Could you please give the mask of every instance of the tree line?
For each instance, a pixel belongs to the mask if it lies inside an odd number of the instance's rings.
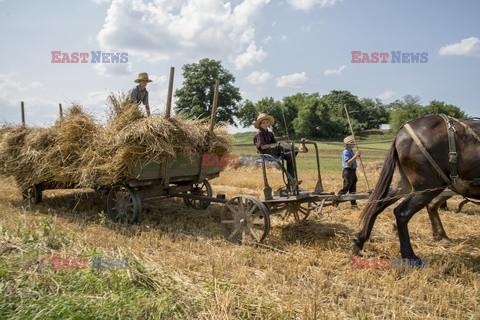
[[[334,90],[322,96],[318,93],[299,93],[277,100],[272,97],[265,97],[256,102],[248,100],[242,100],[239,88],[234,86],[235,78],[227,69],[223,68],[220,61],[205,58],[196,63],[188,64],[183,67],[183,73],[184,81],[182,87],[175,92],[176,104],[174,108],[176,113],[190,119],[209,118],[213,102],[215,80],[220,79],[220,86],[217,109],[217,121],[221,123],[248,127],[254,123],[258,114],[264,112],[273,116],[277,120],[272,128],[275,134],[280,136],[318,138],[332,139],[349,133],[349,126],[343,105],[347,106],[354,131],[358,133],[365,130],[378,129],[381,124],[390,124],[390,128],[395,132],[404,124],[412,119],[427,115],[444,113],[457,118],[466,118],[467,116],[459,107],[440,101],[434,100],[425,106],[420,105],[420,97],[407,95],[386,105],[380,99],[360,98],[345,90]]]

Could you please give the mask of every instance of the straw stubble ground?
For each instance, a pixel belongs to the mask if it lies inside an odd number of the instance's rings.
[[[418,256],[428,259],[428,268],[416,270],[351,269],[351,241],[356,230],[360,211],[351,209],[349,204],[340,204],[338,208],[326,207],[322,217],[311,217],[307,222],[297,223],[274,218],[271,231],[263,246],[238,246],[224,240],[224,231],[219,223],[222,205],[212,205],[204,212],[186,208],[181,202],[168,200],[145,205],[141,224],[134,226],[117,226],[105,220],[105,196],[91,191],[48,191],[44,193],[44,203],[37,206],[33,212],[20,209],[22,204],[20,194],[9,179],[2,179],[0,186],[0,222],[2,230],[0,248],[0,278],[2,301],[6,302],[0,309],[1,318],[22,319],[22,315],[40,314],[39,318],[54,318],[56,314],[66,315],[65,310],[75,310],[78,318],[199,319],[412,319],[475,319],[480,317],[480,218],[477,207],[468,204],[460,214],[448,211],[439,213],[451,242],[436,242],[432,239],[430,223],[425,209],[418,213],[409,224],[413,245]],[[263,186],[261,170],[250,168],[226,169],[219,178],[211,181],[215,193],[225,193],[228,198],[244,193],[261,197]],[[395,218],[390,207],[377,219],[372,238],[365,246],[364,259],[399,257],[398,239],[392,227]],[[94,255],[110,258],[130,257],[129,270],[52,270],[50,261],[53,256],[68,258]],[[323,172],[324,190],[337,192],[341,186],[340,172]],[[301,171],[304,189],[312,189],[315,183],[314,171]],[[370,181],[378,179],[378,164],[367,164]],[[272,185],[277,186],[281,183],[277,171],[271,168]],[[462,199],[453,198],[448,205],[454,209]],[[360,178],[358,190],[367,190]]]

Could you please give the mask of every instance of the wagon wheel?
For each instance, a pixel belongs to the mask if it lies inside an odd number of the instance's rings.
[[[39,185],[36,184],[31,186],[22,192],[22,197],[26,202],[26,204],[27,208],[31,209],[32,208],[34,204],[39,204],[42,200],[42,191]]]
[[[309,201],[309,202],[300,203],[296,202],[288,203],[286,205],[286,213],[282,216],[285,220],[292,216],[294,217],[296,222],[304,221],[307,219],[311,212],[315,207],[315,202],[313,202]]]
[[[267,208],[265,206],[261,201],[254,197],[249,195],[240,195],[229,200],[223,208],[221,222],[227,231],[227,240],[237,243],[244,244],[252,241],[255,242],[262,242],[268,234],[270,229],[270,220]]]
[[[206,180],[201,181],[203,182],[193,184],[192,189],[186,194],[191,194],[196,195],[212,197],[213,192],[210,183]],[[211,202],[210,200],[206,200],[194,199],[184,198],[184,204],[193,208],[202,210],[207,208],[210,204]]]
[[[122,223],[127,223],[132,224],[138,221],[141,211],[141,200],[136,193],[136,192],[129,187],[125,186],[119,186],[117,185],[112,188],[108,194],[107,201],[107,210],[110,217],[112,221]]]

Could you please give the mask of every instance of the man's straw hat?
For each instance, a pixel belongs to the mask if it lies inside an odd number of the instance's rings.
[[[351,135],[346,137],[345,136],[344,140],[343,140],[346,145],[349,144],[355,144],[355,140],[353,135]]]
[[[265,114],[267,113],[261,113],[257,118],[256,123],[255,121],[254,127],[258,129],[260,128],[260,122],[261,124],[262,120],[266,120],[265,119],[269,121],[269,126],[271,126],[273,125],[275,121],[273,117],[270,115]]]
[[[148,78],[148,74],[144,72],[141,73],[139,73],[137,79],[133,81],[137,83],[138,83],[142,80],[146,80],[147,82],[151,82],[153,81]]]

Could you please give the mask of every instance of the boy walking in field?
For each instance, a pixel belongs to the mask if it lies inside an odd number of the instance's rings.
[[[338,193],[339,195],[346,194],[348,191],[351,195],[356,193],[357,176],[356,174],[357,164],[356,160],[360,155],[360,151],[353,152],[353,148],[356,143],[352,135],[345,138],[344,141],[346,147],[342,154],[342,165],[343,169],[342,173],[343,183],[343,187]],[[352,208],[358,208],[356,200],[351,200]]]

